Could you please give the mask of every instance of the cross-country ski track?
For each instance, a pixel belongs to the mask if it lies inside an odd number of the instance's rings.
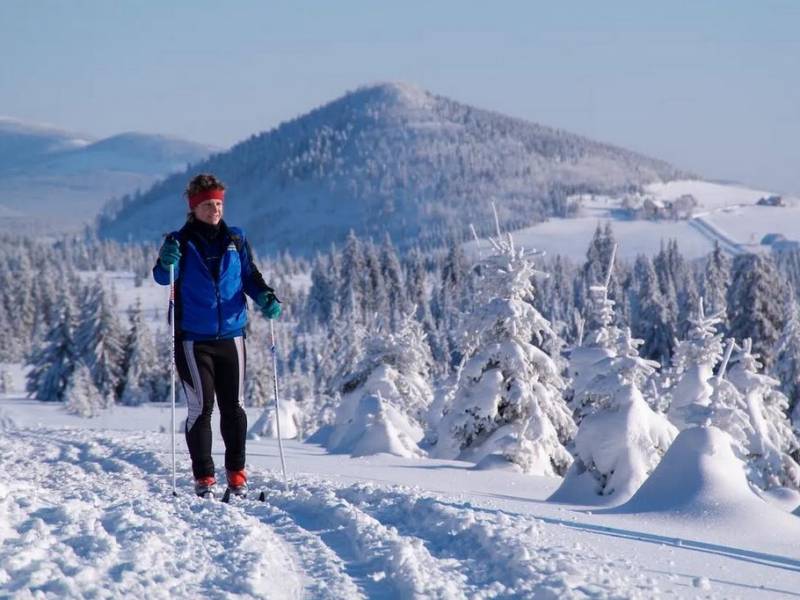
[[[334,481],[318,474],[293,475],[287,488],[271,471],[251,469],[252,498],[265,489],[266,503],[251,499],[225,504],[193,497],[187,457],[179,456],[179,497],[173,498],[168,478],[170,459],[164,434],[60,428],[15,428],[8,423],[0,436],[0,578],[0,596],[15,598],[190,598],[645,598],[700,593],[692,584],[693,574],[680,571],[692,562],[691,548],[654,543],[646,534],[624,538],[566,517],[562,519],[527,514],[461,497],[390,484]],[[710,557],[715,566],[734,562],[708,581],[724,593],[709,597],[757,597],[756,592],[796,595],[787,586],[759,587],[735,582],[737,556]],[[665,559],[662,571],[637,558],[633,544],[646,556],[657,546]],[[800,561],[788,559],[779,564],[800,578]]]

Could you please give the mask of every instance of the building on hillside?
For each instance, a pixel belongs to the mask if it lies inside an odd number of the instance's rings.
[[[759,199],[756,204],[760,206],[783,207],[787,206],[784,200],[781,195],[769,195],[771,196],[766,196]]]

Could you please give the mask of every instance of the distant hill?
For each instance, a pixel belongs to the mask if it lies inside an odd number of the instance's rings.
[[[158,179],[172,172],[185,170],[187,166],[208,156],[213,151],[211,147],[165,136],[136,133],[127,133],[100,140],[40,125],[0,117],[0,185],[4,191],[0,198],[0,206],[13,211],[15,216],[0,223],[0,230],[68,230],[93,221],[100,209],[113,198],[148,188]]]
[[[454,233],[464,235],[472,222],[481,230],[491,225],[491,201],[495,201],[503,225],[512,229],[526,226],[552,215],[567,215],[566,195],[579,191],[611,192],[686,176],[667,163],[562,131],[468,106],[409,85],[390,83],[361,88],[309,113],[249,139],[159,183],[137,198],[109,207],[99,222],[100,235],[121,239],[134,238],[153,239],[163,233],[166,223],[173,227],[181,225],[187,208],[181,194],[190,175],[204,170],[217,174],[229,187],[225,218],[246,228],[252,243],[262,252],[271,253],[287,250],[306,255],[342,241],[351,228],[360,234],[382,238],[387,231],[399,246],[436,244]]]

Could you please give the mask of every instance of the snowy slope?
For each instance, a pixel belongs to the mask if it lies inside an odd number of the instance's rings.
[[[632,260],[639,254],[654,254],[670,239],[678,240],[682,254],[688,258],[702,257],[712,250],[716,241],[729,254],[757,251],[766,252],[770,249],[759,244],[766,233],[782,233],[789,239],[800,239],[797,224],[800,220],[800,200],[786,197],[787,207],[767,207],[755,205],[759,199],[773,194],[766,191],[699,180],[676,180],[665,183],[655,183],[645,186],[645,191],[658,200],[671,200],[685,194],[691,194],[698,200],[698,206],[692,219],[652,221],[648,220],[631,220],[621,210],[623,198],[602,195],[581,199],[580,209],[574,218],[554,218],[542,223],[515,231],[514,238],[519,245],[553,254],[561,254],[580,261],[585,259],[585,253],[598,224],[611,223],[616,238],[620,243],[617,255]],[[466,250],[471,256],[488,247],[488,241],[483,240],[479,243],[469,242],[464,245]]]
[[[403,459],[386,455],[354,459],[327,454],[317,446],[285,441],[291,479],[287,490],[275,475],[279,464],[275,440],[249,442],[249,469],[254,487],[267,490],[267,502],[227,506],[191,497],[188,458],[179,439],[179,497],[170,498],[168,436],[158,430],[169,423],[169,411],[160,406],[115,411],[102,422],[76,419],[52,404],[0,398],[0,467],[6,475],[0,487],[0,590],[16,598],[38,593],[65,598],[93,596],[174,598],[235,596],[246,598],[343,598],[590,597],[651,598],[659,596],[734,598],[793,597],[800,572],[800,520],[787,514],[783,529],[765,533],[757,511],[738,523],[735,531],[695,520],[657,519],[627,514],[594,514],[542,501],[558,484],[558,480],[497,471],[476,471],[457,461]],[[221,463],[219,438],[214,452]],[[141,415],[131,422],[131,410]]]
[[[559,211],[567,189],[607,191],[676,178],[681,173],[669,164],[562,131],[468,106],[406,84],[390,83],[361,88],[271,131],[258,134],[194,168],[217,173],[229,187],[227,213],[231,220],[249,231],[251,242],[262,252],[290,251],[307,255],[343,240],[350,229],[381,240],[387,231],[399,247],[443,241],[452,231],[465,235],[470,221],[481,227],[491,215],[490,200],[498,204],[501,220],[517,228]],[[180,224],[186,208],[179,195],[191,173],[185,171],[152,188],[142,198],[108,214],[101,224],[101,235],[125,240],[129,235],[154,239],[153,219]]]

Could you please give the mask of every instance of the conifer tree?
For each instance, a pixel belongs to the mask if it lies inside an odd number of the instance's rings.
[[[759,372],[763,367],[754,353],[751,340],[745,339],[734,364],[729,373],[729,379],[745,399],[750,419],[751,435],[747,448],[748,452],[748,464],[751,471],[751,480],[763,489],[786,485],[800,490],[800,467],[791,456],[800,449],[800,442],[787,417],[788,402],[785,396],[777,389],[778,381]]]
[[[636,260],[634,271],[635,284],[630,293],[631,311],[631,327],[633,335],[638,339],[644,340],[641,352],[642,356],[663,364],[667,364],[672,354],[673,340],[669,320],[668,310],[665,305],[653,264],[647,256],[639,255]]]
[[[105,399],[95,385],[89,368],[84,363],[79,363],[70,376],[65,392],[65,408],[68,412],[83,417],[93,417],[98,415],[101,409],[107,406]]]
[[[732,282],[728,292],[728,304],[729,334],[739,340],[751,338],[754,351],[759,354],[765,367],[771,369],[774,359],[773,352],[781,332],[784,314],[783,305],[785,291],[772,260],[759,254],[740,254],[734,260],[732,270]]]
[[[272,399],[273,392],[271,383],[273,378],[271,362],[266,353],[258,346],[251,345],[248,350],[244,397],[245,402],[247,406],[264,407],[268,405]]]
[[[78,361],[78,353],[75,337],[76,320],[74,316],[74,308],[68,300],[63,308],[60,320],[51,329],[44,340],[38,346],[34,348],[28,360],[31,368],[27,376],[26,391],[32,396],[43,401],[63,401],[68,383]]]
[[[124,350],[123,371],[124,375],[121,381],[122,392],[120,398],[121,404],[132,405],[138,405],[156,399],[157,383],[154,379],[157,375],[156,352],[152,336],[144,318],[140,299],[138,299],[131,311],[130,316],[131,327]]]
[[[425,419],[433,394],[429,381],[432,358],[425,342],[422,327],[411,315],[406,315],[396,333],[378,331],[366,339],[364,356],[359,363],[343,380],[341,385],[342,401],[338,407],[328,446],[333,451],[345,451],[363,454],[381,451],[404,455],[420,455],[417,444],[423,439]]]
[[[665,319],[664,324],[666,328],[664,334],[670,341],[669,354],[658,361],[662,364],[667,364],[674,348],[671,342],[677,335],[678,313],[678,300],[677,281],[675,277],[675,270],[678,263],[675,250],[673,248],[672,241],[668,241],[665,247],[663,243],[660,250],[653,260],[653,265],[660,293],[661,302],[664,308]]]
[[[364,308],[366,304],[365,300],[364,277],[366,270],[366,261],[362,242],[358,238],[352,230],[347,237],[341,258],[341,267],[337,297],[341,311],[354,323],[365,323]]]
[[[580,308],[586,308],[591,306],[591,287],[602,284],[605,280],[610,261],[616,242],[609,222],[603,227],[598,223],[586,254],[586,260],[581,269],[580,276],[581,297]],[[611,278],[606,286],[608,297],[615,301],[619,298],[620,292],[618,277],[612,271]]]
[[[106,400],[107,405],[112,405],[119,396],[124,356],[124,335],[108,293],[103,286],[101,280],[97,279],[89,291],[89,295],[81,313],[80,322],[75,332],[75,346],[81,350],[80,360],[85,363],[92,375],[95,385]]]
[[[690,328],[687,339],[678,344],[673,360],[673,371],[676,381],[672,391],[672,402],[668,412],[670,420],[681,430],[693,424],[700,424],[696,420],[704,420],[704,416],[696,414],[698,407],[707,407],[711,404],[713,370],[722,356],[722,336],[715,331],[721,320],[721,314],[706,315],[703,300],[700,299],[696,316],[690,319]]]
[[[570,405],[579,424],[585,414],[592,411],[592,405],[603,400],[603,394],[598,392],[593,383],[597,375],[596,369],[607,359],[617,355],[617,342],[621,333],[614,323],[614,301],[609,298],[606,284],[611,280],[613,273],[613,262],[616,252],[614,247],[609,258],[609,263],[601,285],[595,285],[590,288],[590,310],[586,324],[586,331],[583,337],[583,343],[570,352],[569,371],[572,382],[568,395]]]
[[[727,302],[726,298],[730,280],[731,261],[722,250],[718,241],[715,241],[714,248],[706,260],[702,287],[701,291],[707,311],[711,314],[721,314],[723,319],[720,325],[721,332],[727,330]]]
[[[403,271],[395,249],[387,232],[382,246],[380,256],[381,270],[388,299],[389,322],[390,330],[394,331],[398,328],[403,316],[408,313],[410,307],[406,299]]]
[[[386,319],[390,317],[388,292],[385,283],[379,253],[373,242],[369,241],[364,246],[365,271],[362,275],[364,291],[364,313],[367,318],[367,323],[376,320]]]
[[[798,305],[793,293],[789,293],[786,297],[785,306],[785,313],[783,329],[775,351],[775,360],[774,373],[780,382],[781,390],[787,397],[789,401],[789,415],[793,411],[800,401],[800,315]]]
[[[523,472],[550,475],[564,473],[572,460],[564,445],[571,437],[575,426],[562,395],[565,386],[552,357],[542,350],[547,338],[554,335],[550,325],[534,307],[532,279],[535,273],[531,258],[520,248],[516,248],[510,235],[503,237],[490,239],[495,254],[480,263],[482,278],[477,292],[479,304],[465,326],[464,366],[453,399],[438,428],[436,452],[439,456],[472,460],[484,466],[513,463]]]
[[[6,394],[11,392],[13,387],[13,381],[11,373],[8,369],[4,368],[0,368],[0,393]]]
[[[574,442],[576,460],[568,471],[561,486],[551,499],[555,500],[591,503],[598,499],[582,493],[584,481],[589,481],[593,495],[609,497],[621,502],[630,498],[655,468],[677,434],[677,429],[671,425],[664,415],[653,411],[644,400],[640,390],[659,365],[655,362],[640,357],[637,348],[642,342],[631,337],[630,330],[625,328],[616,344],[620,353],[602,360],[592,384],[604,400],[585,407],[590,410],[580,423]]]

